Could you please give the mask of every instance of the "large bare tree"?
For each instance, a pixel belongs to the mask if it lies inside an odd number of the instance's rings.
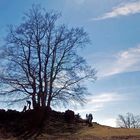
[[[37,106],[46,107],[44,106],[50,107],[52,103],[59,103],[80,102],[80,103],[84,101],[86,93],[86,88],[83,86],[84,80],[90,79],[95,80],[95,70],[86,64],[84,59],[78,55],[77,50],[82,47],[89,43],[89,39],[87,33],[81,28],[73,28],[69,29],[64,25],[59,25],[57,22],[60,16],[60,14],[53,12],[47,12],[43,10],[38,6],[34,6],[25,14],[23,22],[17,26],[10,26],[8,34],[6,40],[6,45],[1,49],[3,49],[1,53],[2,58],[1,69],[0,79],[1,85],[1,94],[6,95],[13,95],[12,100],[15,101],[19,101],[23,99],[31,98],[33,109]]]

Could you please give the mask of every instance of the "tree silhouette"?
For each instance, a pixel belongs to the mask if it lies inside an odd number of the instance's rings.
[[[128,128],[140,128],[140,116],[139,115],[135,115],[131,113],[127,113],[124,117],[124,115],[119,115],[117,120],[117,124],[119,127]]]
[[[50,107],[52,103],[62,103],[77,102],[82,103],[84,100],[87,93],[84,84],[83,86],[84,80],[90,79],[95,80],[95,70],[89,66],[83,58],[78,55],[77,50],[82,47],[86,46],[86,44],[90,42],[87,33],[81,28],[73,28],[69,29],[64,25],[59,25],[57,22],[61,14],[53,12],[48,12],[38,6],[34,6],[25,14],[23,22],[17,26],[10,26],[8,34],[6,40],[6,45],[2,48],[1,57],[2,55],[1,61],[4,62],[0,64],[4,72],[0,74],[1,90],[1,95],[13,95],[12,100],[16,102],[25,99],[31,98],[33,108],[38,106],[43,107]]]

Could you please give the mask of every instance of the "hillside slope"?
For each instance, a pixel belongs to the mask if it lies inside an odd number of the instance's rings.
[[[64,113],[53,111],[49,112],[39,110],[37,112],[32,110],[24,113],[23,111],[22,113],[15,111],[8,111],[6,112],[2,110],[0,112],[0,140],[140,140],[140,129],[134,129],[116,128],[100,125],[99,124],[94,122],[92,127],[89,127],[87,123],[83,120],[77,121],[75,120],[71,122],[66,122]]]
[[[120,128],[116,128],[100,125],[96,123],[93,123],[93,127],[89,127],[84,124],[83,123],[81,129],[75,133],[57,133],[51,136],[44,133],[40,136],[39,135],[38,140],[44,140],[48,139],[49,140],[53,139],[60,140],[140,140],[140,129],[130,129]]]
[[[0,140],[140,140],[140,129],[132,129],[118,128],[114,128],[106,126],[103,126],[96,123],[93,123],[94,126],[92,127],[88,127],[87,125],[83,124],[81,124],[81,126],[77,128],[75,128],[75,125],[69,124],[65,124],[60,122],[58,123],[55,122],[56,127],[55,127],[50,123],[51,124],[49,128],[50,129],[52,129],[52,134],[48,134],[47,132],[48,130],[46,127],[41,134],[42,135],[36,136],[35,134],[30,137],[27,138],[15,137],[9,134],[7,134],[3,137],[0,137]],[[74,130],[79,129],[76,131]],[[48,127],[48,124],[47,125]]]

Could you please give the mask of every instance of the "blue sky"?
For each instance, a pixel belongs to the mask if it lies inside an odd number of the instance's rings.
[[[140,108],[140,43],[140,0],[11,0],[0,0],[0,40],[2,45],[3,43],[2,39],[6,33],[6,26],[9,24],[17,24],[21,22],[22,18],[24,12],[30,8],[32,4],[40,4],[49,11],[50,10],[54,10],[62,13],[61,22],[66,24],[69,26],[82,27],[86,30],[90,37],[91,41],[91,45],[89,45],[83,50],[79,53],[87,60],[87,62],[91,65],[96,68],[98,72],[97,74],[98,78],[95,83],[87,83],[87,86],[91,95],[88,100],[85,106],[81,107],[73,107],[73,109],[78,112],[84,117],[86,113],[93,113],[94,121],[104,124],[108,125],[115,126],[115,121],[119,113],[120,114],[124,114],[128,112],[131,112],[135,114],[140,114],[139,108]]]

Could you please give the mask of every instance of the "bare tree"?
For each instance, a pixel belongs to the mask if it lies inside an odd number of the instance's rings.
[[[2,48],[3,50],[1,61],[4,61],[1,64],[3,71],[0,76],[1,87],[1,95],[14,95],[14,101],[19,101],[27,98],[31,98],[33,107],[34,108],[37,106],[46,107],[44,106],[50,107],[52,103],[62,103],[77,102],[82,103],[84,100],[87,93],[84,84],[83,86],[84,80],[90,79],[95,80],[95,70],[89,66],[83,58],[78,55],[77,50],[82,47],[86,46],[86,44],[90,42],[87,33],[81,28],[73,28],[69,29],[64,25],[58,25],[57,21],[60,16],[60,14],[53,12],[47,12],[43,10],[38,6],[34,6],[24,15],[24,21],[18,26],[9,26],[9,32],[6,39],[6,45]]]
[[[117,121],[117,123],[119,127],[128,128],[140,128],[140,116],[138,115],[136,115],[136,116],[131,113],[127,113],[126,116],[122,115],[119,115]]]

